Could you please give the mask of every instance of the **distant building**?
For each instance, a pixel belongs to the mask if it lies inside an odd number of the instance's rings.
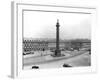
[[[50,41],[38,40],[28,39],[24,39],[23,42],[23,51],[25,52],[34,51],[38,51],[51,50],[55,50],[56,48],[56,43],[57,42],[53,41],[48,40]],[[85,48],[89,47],[90,49],[91,45],[91,42],[89,41],[79,41],[75,40],[77,41],[60,41],[59,46],[61,51],[62,50],[70,50],[72,47],[74,49]]]
[[[39,41],[29,40],[24,40],[23,43],[23,49],[25,52],[30,51],[43,50],[47,50],[48,48],[48,42],[43,41]]]

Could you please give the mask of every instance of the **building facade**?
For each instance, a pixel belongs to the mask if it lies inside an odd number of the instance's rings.
[[[44,41],[38,40],[28,39],[24,39],[23,42],[23,52],[37,51],[41,51],[50,50],[55,50],[56,48],[56,42],[54,41]],[[84,47],[91,47],[91,42],[81,42],[67,41],[60,41],[59,46],[60,50],[70,50],[71,48],[78,49]]]
[[[44,41],[40,41],[28,40],[23,40],[23,51],[25,52],[32,51],[43,50],[47,50],[48,48],[48,42]]]

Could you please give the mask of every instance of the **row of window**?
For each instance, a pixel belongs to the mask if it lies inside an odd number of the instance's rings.
[[[25,49],[30,48],[34,49],[35,48],[47,48],[47,46],[36,46],[38,47],[33,46],[31,47],[24,47]]]
[[[24,44],[24,46],[47,46],[49,44]]]
[[[47,50],[49,48],[46,47],[44,48],[24,48],[24,51],[31,51],[42,50]]]
[[[49,43],[45,41],[40,41],[28,40],[24,40],[23,43]]]

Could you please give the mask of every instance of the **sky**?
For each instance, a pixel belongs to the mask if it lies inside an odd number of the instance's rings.
[[[89,14],[81,14],[77,13],[79,14],[73,13],[65,13],[49,12],[44,12],[28,11],[24,11],[24,37],[27,38],[56,38],[56,27],[57,19],[59,19],[60,29],[60,39],[76,39],[80,38],[89,39],[91,38],[91,15]]]

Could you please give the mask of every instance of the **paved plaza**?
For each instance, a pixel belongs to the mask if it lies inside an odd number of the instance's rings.
[[[63,51],[60,53],[65,55],[66,56],[58,57],[54,57],[50,55],[54,53],[49,51],[43,51],[45,52],[41,51],[36,51],[34,54],[24,55],[23,61],[24,63],[23,62],[24,66],[24,69],[32,69],[32,66],[39,66],[39,69],[48,68],[60,68],[64,66],[61,66],[65,63],[71,65],[73,67],[86,66],[90,66],[91,62],[91,56],[90,56],[88,51]]]

